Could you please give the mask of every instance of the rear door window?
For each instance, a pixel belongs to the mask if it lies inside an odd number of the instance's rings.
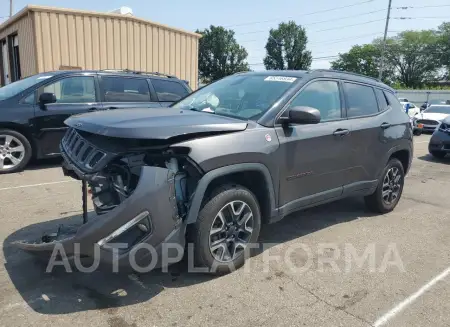
[[[364,85],[345,82],[344,85],[344,90],[346,94],[347,102],[347,115],[349,118],[370,115],[374,114],[378,112],[378,105],[373,88],[369,86]]]
[[[103,97],[105,102],[151,102],[149,86],[147,80],[143,78],[129,78],[116,76],[114,77],[102,77],[102,87]]]
[[[156,79],[151,79],[151,82],[154,88],[157,95],[159,101],[164,102],[174,102],[179,100],[184,97],[189,93],[187,89],[178,82],[168,80]]]

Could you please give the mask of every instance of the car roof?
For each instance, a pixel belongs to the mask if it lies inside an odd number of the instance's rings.
[[[345,79],[351,81],[365,83],[384,88],[389,90],[395,93],[395,90],[383,83],[378,80],[378,79],[355,73],[348,72],[344,71],[331,70],[325,69],[316,69],[314,70],[270,70],[254,72],[241,72],[236,74],[256,75],[273,76],[281,76],[303,78],[307,76],[312,78],[317,77],[329,77],[334,78]]]
[[[175,76],[167,75],[157,72],[147,72],[120,70],[116,70],[110,69],[112,70],[67,70],[49,71],[44,73],[55,75],[68,75],[78,73],[96,74],[107,75],[122,76],[126,77],[139,76],[147,78],[149,77],[153,78],[166,80],[169,79],[176,81],[182,81]]]

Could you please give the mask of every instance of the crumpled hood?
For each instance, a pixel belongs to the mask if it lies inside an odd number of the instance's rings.
[[[421,119],[426,119],[440,121],[444,119],[449,116],[449,114],[441,113],[428,113],[424,112],[415,116],[416,118]]]
[[[121,109],[107,110],[72,116],[65,121],[65,124],[76,129],[96,134],[112,137],[146,139],[167,139],[177,136],[191,134],[230,132],[242,131],[247,128],[247,122],[241,120],[213,114],[170,108],[144,108],[140,109]]]

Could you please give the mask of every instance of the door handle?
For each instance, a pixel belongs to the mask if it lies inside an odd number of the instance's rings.
[[[344,136],[349,134],[351,132],[347,129],[337,129],[333,134],[333,135],[338,136]]]
[[[383,123],[379,126],[383,129],[389,128],[391,125],[392,124],[388,123],[385,122]]]
[[[115,109],[119,109],[116,107],[108,107],[107,110]]]
[[[93,108],[89,108],[88,111],[96,111],[99,109],[95,107],[91,107]]]

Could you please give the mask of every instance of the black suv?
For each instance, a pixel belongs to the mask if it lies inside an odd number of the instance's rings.
[[[140,109],[108,111],[68,118],[65,123],[71,127],[60,144],[64,159],[64,172],[88,184],[97,216],[88,219],[75,228],[60,229],[49,238],[18,244],[21,248],[34,252],[52,253],[55,244],[61,242],[68,256],[74,252],[73,244],[81,243],[81,255],[92,258],[96,246],[100,248],[101,262],[112,263],[116,251],[120,265],[130,265],[130,255],[141,266],[155,259],[159,265],[181,259],[179,255],[166,259],[164,255],[174,255],[164,247],[172,243],[184,250],[186,240],[194,245],[194,256],[197,264],[219,272],[226,272],[243,264],[247,245],[257,242],[261,224],[275,222],[294,211],[355,195],[364,196],[368,207],[376,212],[385,213],[393,210],[401,197],[405,176],[410,166],[413,154],[413,130],[409,119],[391,88],[371,78],[343,72],[315,70],[311,71],[273,71],[238,73],[206,86],[168,108],[150,110]],[[153,247],[153,251],[134,251],[142,244]],[[116,244],[126,245],[117,249]]]
[[[143,108],[164,107],[182,98],[191,92],[187,82],[172,76],[155,73],[148,73],[125,70],[105,70],[103,71],[57,71],[38,74],[0,88],[0,173],[9,173],[18,171],[24,168],[32,157],[39,159],[59,155],[59,144],[68,127],[63,123],[70,115],[85,113],[92,111],[138,107]]]

